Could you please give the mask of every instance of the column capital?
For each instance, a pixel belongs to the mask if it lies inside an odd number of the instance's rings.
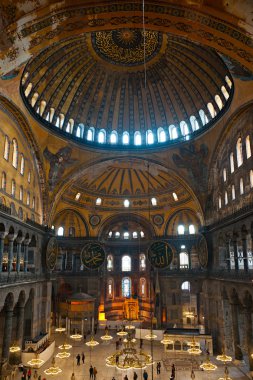
[[[1,231],[0,234],[0,239],[5,239],[6,235],[7,237],[8,232]]]
[[[17,235],[18,234],[8,234],[8,238],[9,242],[13,242]]]
[[[29,239],[25,238],[24,241],[24,245],[27,246],[30,244],[31,240],[32,239]]]
[[[19,235],[16,239],[17,244],[20,244],[21,245],[25,238],[23,237],[19,237]]]

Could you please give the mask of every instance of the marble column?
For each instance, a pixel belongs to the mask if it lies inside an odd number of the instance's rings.
[[[13,247],[14,239],[14,235],[8,235],[8,272],[9,274],[12,270],[13,254]]]
[[[25,305],[21,304],[23,305],[18,306],[17,311],[17,318],[16,335],[16,339],[17,343],[21,348],[23,344],[24,324],[24,307]]]
[[[233,340],[234,348],[235,360],[239,360],[239,361],[243,360],[243,355],[240,346],[240,339],[238,321],[238,304],[239,306],[238,300],[236,296],[233,296],[232,299],[231,306],[232,326]]]
[[[247,248],[247,240],[245,236],[242,240],[243,255],[244,265],[244,269],[247,273],[248,271],[248,263]]]
[[[28,256],[28,248],[30,241],[30,239],[25,239],[24,244],[24,272],[27,272]]]
[[[226,266],[228,271],[232,270],[231,269],[230,251],[230,247],[229,240],[226,240]]]
[[[5,319],[3,335],[2,355],[2,362],[6,361],[9,357],[9,349],[11,344],[12,334],[12,329],[13,313],[13,309],[11,309],[7,308],[5,312]]]
[[[2,272],[2,265],[4,250],[4,240],[7,233],[3,232],[0,232],[0,272]]]
[[[19,237],[16,239],[17,243],[17,255],[16,270],[18,272],[20,272],[20,266],[21,250],[21,245],[24,239],[25,238]]]
[[[233,248],[234,254],[235,270],[237,271],[239,270],[238,255],[237,242],[237,238],[235,237],[233,237]]]

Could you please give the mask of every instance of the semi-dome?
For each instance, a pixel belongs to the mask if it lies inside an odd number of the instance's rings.
[[[52,130],[79,142],[106,147],[111,144],[116,148],[165,145],[189,139],[207,129],[224,113],[232,98],[233,86],[232,78],[227,67],[215,50],[208,48],[184,38],[157,31],[137,29],[115,29],[117,30],[95,31],[70,38],[51,45],[29,61],[24,70],[21,85],[21,93],[28,109],[40,122]]]

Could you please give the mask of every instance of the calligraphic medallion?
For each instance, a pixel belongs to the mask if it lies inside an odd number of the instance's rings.
[[[208,250],[206,240],[204,236],[202,236],[199,241],[197,246],[199,262],[201,267],[204,268],[206,268],[208,263]]]
[[[89,243],[84,246],[81,252],[81,260],[83,265],[87,268],[93,270],[91,269],[96,269],[100,267],[104,262],[105,258],[105,252],[103,248],[100,244],[96,243]]]
[[[150,246],[148,250],[148,258],[152,266],[156,268],[160,268],[161,269],[166,268],[171,264],[173,257],[173,252],[170,246],[167,242],[161,241],[154,241]]]
[[[47,267],[49,270],[53,270],[55,267],[57,259],[58,251],[58,243],[56,238],[55,237],[51,237],[48,242],[46,252],[46,263]]]

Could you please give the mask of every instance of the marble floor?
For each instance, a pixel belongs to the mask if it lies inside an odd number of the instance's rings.
[[[61,373],[55,376],[51,376],[45,375],[44,370],[50,366],[50,361],[44,364],[41,368],[37,370],[38,375],[41,375],[41,379],[70,380],[73,371],[75,375],[75,380],[89,380],[89,369],[90,365],[97,367],[97,375],[96,380],[112,380],[113,376],[117,380],[123,380],[126,374],[129,380],[133,380],[133,370],[119,370],[105,365],[105,358],[116,351],[115,343],[118,338],[115,333],[111,333],[115,338],[109,343],[102,342],[99,336],[104,335],[104,331],[96,334],[95,338],[100,344],[91,350],[85,345],[84,341],[74,341],[68,338],[68,342],[73,345],[70,358],[64,359],[56,359],[56,365],[62,369]],[[221,377],[224,377],[224,366],[213,357],[211,357],[211,361],[218,366],[217,370],[211,372],[205,372],[199,369],[199,365],[201,361],[205,361],[205,356],[200,356],[192,360],[189,354],[173,354],[164,352],[164,346],[159,342],[154,342],[153,347],[154,366],[147,366],[148,380],[169,380],[171,373],[171,365],[174,363],[176,369],[175,376],[175,380],[191,380],[191,369],[193,364],[195,380],[217,380]],[[244,365],[237,366],[233,363],[228,364],[229,376],[234,380],[247,380],[247,367]],[[55,356],[59,351],[58,346],[63,343],[65,339],[65,335],[59,333],[55,335],[56,345]],[[76,361],[76,357],[79,352],[80,356],[83,351],[85,355],[85,363],[77,366]],[[150,354],[150,342],[144,340],[143,350]],[[161,369],[161,373],[157,375],[156,364],[159,360],[162,364]],[[138,380],[143,380],[143,370],[137,370]],[[20,380],[22,377],[22,373],[17,373],[15,380]],[[34,370],[32,370],[32,380],[34,377]]]

